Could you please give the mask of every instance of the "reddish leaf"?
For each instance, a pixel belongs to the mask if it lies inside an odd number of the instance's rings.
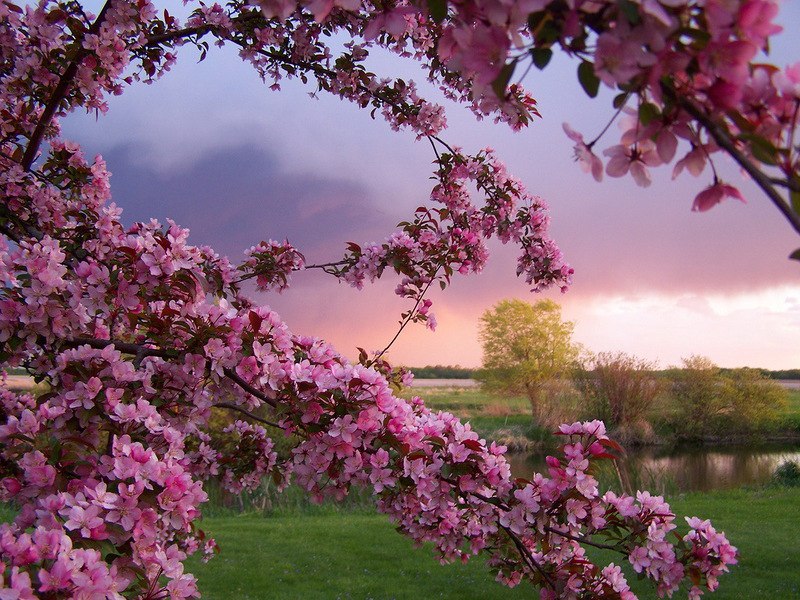
[[[465,447],[471,450],[480,452],[483,448],[483,445],[477,440],[472,439],[468,439],[461,442]]]
[[[263,319],[259,314],[254,311],[250,311],[248,315],[250,323],[254,333],[258,333],[260,329]]]

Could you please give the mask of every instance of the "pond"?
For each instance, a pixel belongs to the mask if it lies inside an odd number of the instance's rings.
[[[619,460],[619,473],[615,472],[609,464],[600,479],[616,489],[620,488],[620,479],[629,490],[646,489],[659,493],[672,492],[706,491],[760,485],[769,481],[776,468],[785,461],[800,462],[800,445],[749,446],[698,446],[671,448],[638,448],[629,450],[625,458]],[[514,476],[528,478],[536,471],[546,473],[545,454],[508,453],[508,457]]]

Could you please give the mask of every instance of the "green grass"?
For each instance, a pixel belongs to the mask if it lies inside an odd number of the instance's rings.
[[[800,554],[796,551],[800,536],[800,489],[774,486],[756,490],[742,490],[720,491],[707,494],[692,494],[671,499],[671,506],[677,515],[709,517],[717,529],[723,531],[739,551],[739,563],[731,568],[731,573],[721,579],[720,589],[708,598],[715,600],[735,600],[747,598],[791,599],[800,597]],[[645,582],[636,580],[631,575],[628,579],[634,591],[642,598],[655,597]],[[681,522],[681,530],[686,531],[685,523]]]
[[[323,516],[285,516],[272,518],[240,517],[208,519],[202,525],[216,537],[222,548],[221,554],[205,565],[193,560],[188,569],[198,576],[203,597],[212,600],[235,599],[391,599],[440,598],[464,599],[501,598],[530,598],[530,590],[507,590],[495,583],[483,564],[476,562],[443,566],[433,559],[431,550],[414,547],[409,540],[396,533],[385,517],[378,515],[342,515]]]
[[[411,542],[395,532],[384,516],[363,514],[293,515],[265,518],[249,516],[205,519],[201,527],[215,536],[222,548],[222,554],[205,565],[193,559],[188,570],[198,576],[204,597],[211,600],[275,598],[280,599],[415,599],[419,598],[476,599],[534,598],[537,594],[525,586],[510,590],[495,583],[481,560],[475,560],[465,565],[438,565],[428,548],[413,548]],[[740,551],[740,563],[722,581],[720,591],[709,598],[717,600],[749,598],[791,599],[800,595],[800,553],[796,552],[800,521],[800,489],[772,487],[753,491],[744,490],[687,495],[673,499],[672,505],[678,515],[695,515],[711,518],[717,527],[725,532]],[[653,588],[632,576],[628,578],[640,598],[657,598]],[[607,561],[620,559],[609,556]]]

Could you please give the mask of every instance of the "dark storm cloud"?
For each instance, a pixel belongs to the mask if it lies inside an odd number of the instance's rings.
[[[337,179],[311,174],[282,172],[276,165],[276,161],[261,150],[247,146],[241,146],[207,155],[184,168],[162,173],[139,160],[133,147],[124,147],[105,152],[104,156],[113,175],[111,180],[113,200],[124,209],[123,220],[126,224],[152,218],[166,222],[166,217],[191,230],[191,243],[208,244],[235,261],[245,249],[265,239],[288,240],[314,261],[326,261],[340,256],[346,241],[367,241],[384,237],[395,220],[371,205],[365,187],[345,178]]]

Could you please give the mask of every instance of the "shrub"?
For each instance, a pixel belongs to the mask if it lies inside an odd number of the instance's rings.
[[[660,391],[662,386],[653,374],[656,364],[618,351],[618,353],[601,353],[590,359],[586,368],[576,375],[575,382],[586,402],[592,417],[599,418],[618,429],[631,429],[646,423],[648,413]]]
[[[779,384],[767,378],[759,370],[746,368],[723,371],[708,358],[693,356],[683,360],[684,368],[674,372],[672,382],[672,395],[678,408],[678,421],[682,433],[690,437],[700,437],[719,434],[723,432],[748,433],[762,429],[775,421],[786,402],[787,393]]]
[[[789,461],[787,460],[779,465],[773,474],[772,479],[776,484],[788,487],[800,487],[800,464],[795,461]]]

